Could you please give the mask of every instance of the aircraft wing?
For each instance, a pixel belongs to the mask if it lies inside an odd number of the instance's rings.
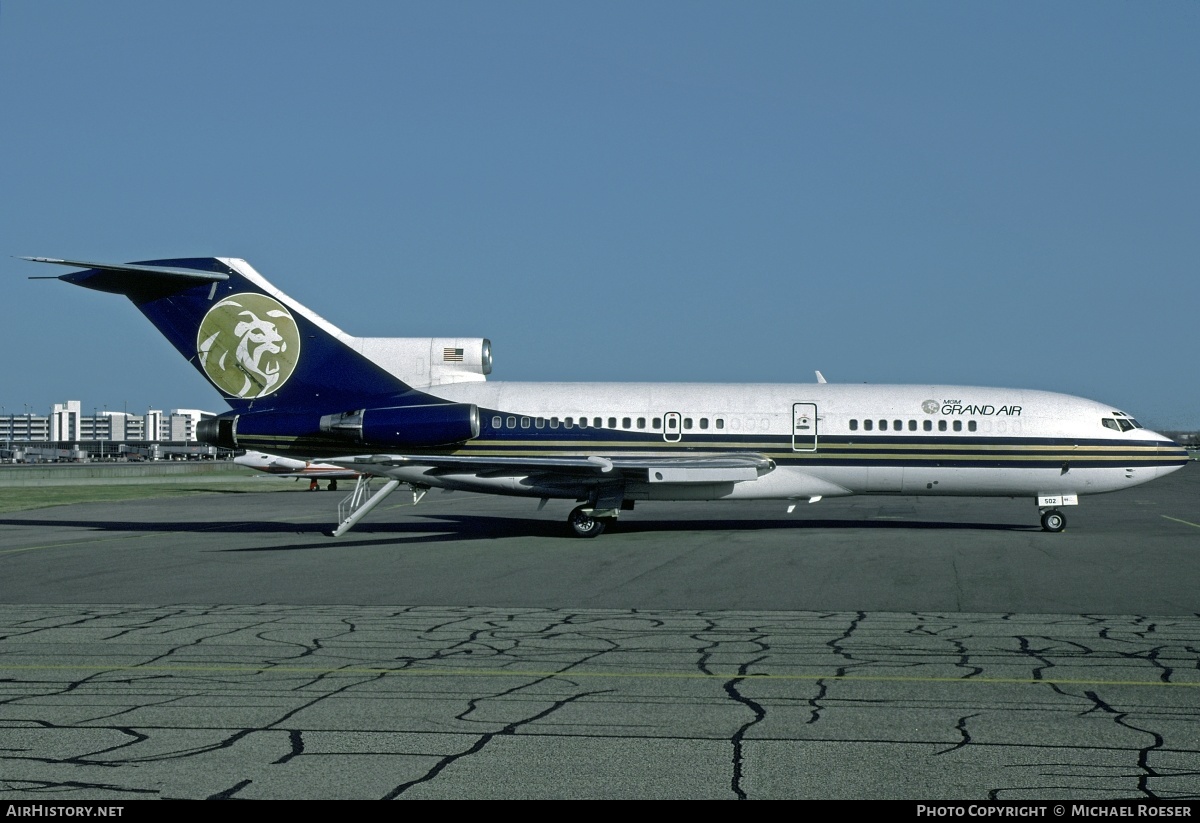
[[[758,453],[725,452],[720,453],[681,455],[661,455],[649,454],[621,456],[575,455],[539,457],[531,456],[434,455],[367,455],[328,459],[328,462],[361,472],[386,476],[390,469],[401,467],[429,467],[445,471],[497,476],[542,473],[589,477],[609,477],[658,483],[693,483],[736,482],[754,480],[776,468],[774,461]]]

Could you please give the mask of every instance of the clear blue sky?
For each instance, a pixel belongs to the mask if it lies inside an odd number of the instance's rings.
[[[114,261],[181,256],[243,256],[280,288],[354,335],[490,337],[497,357],[493,380],[812,381],[817,368],[831,381],[945,383],[1040,388],[1102,399],[1159,428],[1200,428],[1196,359],[1200,280],[1200,2],[1160,2],[224,2],[187,3],[0,0],[0,355],[0,401],[6,412],[79,398],[85,408],[224,407],[217,394],[123,298],[27,277],[67,271],[13,259],[23,254]]]

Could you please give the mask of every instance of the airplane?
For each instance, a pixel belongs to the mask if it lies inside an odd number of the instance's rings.
[[[338,479],[357,479],[361,474],[336,465],[296,459],[250,450],[235,457],[234,463],[279,477],[301,478],[306,477],[310,479],[309,491],[316,491],[319,487],[318,479],[326,479],[328,491],[336,491]]]
[[[1067,522],[1061,508],[1077,505],[1079,496],[1124,490],[1179,470],[1189,459],[1184,448],[1105,403],[1048,391],[964,386],[835,384],[824,381],[803,384],[537,383],[488,381],[493,365],[491,341],[483,338],[364,338],[350,335],[278,290],[241,258],[182,258],[111,264],[29,256],[24,260],[79,268],[56,278],[86,288],[125,295],[222,395],[232,410],[199,422],[198,440],[221,448],[258,450],[304,460],[319,459],[363,475],[339,510],[334,536],[343,535],[402,484],[412,492],[414,504],[431,488],[521,496],[576,501],[567,521],[574,535],[596,538],[639,501],[779,500],[793,513],[798,503],[852,495],[1026,497],[1037,505],[1043,531],[1062,532]]]

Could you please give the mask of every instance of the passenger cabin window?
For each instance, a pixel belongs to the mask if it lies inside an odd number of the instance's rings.
[[[602,427],[602,418],[598,417],[594,417],[592,423],[593,427],[600,428]]]
[[[961,420],[953,420],[953,430],[957,432],[961,432],[963,427]]]
[[[977,431],[977,422],[973,420],[968,421],[968,430],[972,432]]]
[[[655,417],[652,421],[652,428],[655,430],[659,430],[662,425],[662,418]]]
[[[693,425],[693,420],[689,417],[683,419],[683,429],[691,429]]]
[[[515,428],[516,424],[516,418],[513,416],[508,417],[506,422],[507,428]]]
[[[932,425],[932,421],[928,420],[923,420],[923,430],[927,432],[932,430],[933,426]]]
[[[541,429],[545,427],[545,418],[537,417],[535,420],[535,426],[537,429]]]
[[[888,427],[888,423],[887,420],[880,419],[879,422],[879,431],[886,431]]]
[[[622,428],[627,429],[631,428],[632,424],[631,418],[627,417],[622,419]]]
[[[947,421],[943,420],[938,420],[938,431],[947,431]]]
[[[550,429],[556,429],[559,427],[560,421],[558,417],[553,417],[553,415],[550,419]]]
[[[502,418],[499,416],[493,416],[491,423],[492,427],[497,429],[502,427]]]
[[[700,418],[700,429],[705,430],[709,428],[709,418]]]
[[[646,429],[646,418],[640,416],[637,420],[637,429]]]
[[[530,417],[521,417],[521,428],[526,429],[530,427]]]
[[[608,427],[616,429],[616,418],[611,416],[608,420]]]
[[[724,429],[725,425],[725,422],[723,418],[716,418],[715,425],[717,429]]]
[[[864,431],[873,431],[873,421],[868,419],[869,420],[864,420]]]
[[[908,420],[908,429],[911,431],[917,431],[918,427],[916,420]]]
[[[850,431],[858,431],[858,419],[851,419],[849,422],[849,427]]]

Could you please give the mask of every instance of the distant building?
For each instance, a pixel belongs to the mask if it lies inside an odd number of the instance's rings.
[[[175,409],[166,415],[162,410],[150,409],[143,415],[114,411],[93,409],[90,415],[83,413],[81,401],[71,400],[53,404],[49,415],[34,414],[28,405],[24,414],[15,414],[0,409],[0,458],[11,459],[26,444],[46,444],[42,451],[65,450],[71,454],[82,453],[106,459],[136,452],[156,456],[160,453],[157,444],[195,444],[198,421],[215,415],[211,412],[195,409]]]
[[[80,401],[75,400],[62,404],[54,404],[52,408],[50,431],[50,440],[57,441],[70,441],[81,439],[80,412]]]
[[[194,441],[197,424],[206,417],[213,417],[214,413],[193,409],[174,409],[171,414],[169,423],[170,429],[170,436],[163,439],[190,441]]]

